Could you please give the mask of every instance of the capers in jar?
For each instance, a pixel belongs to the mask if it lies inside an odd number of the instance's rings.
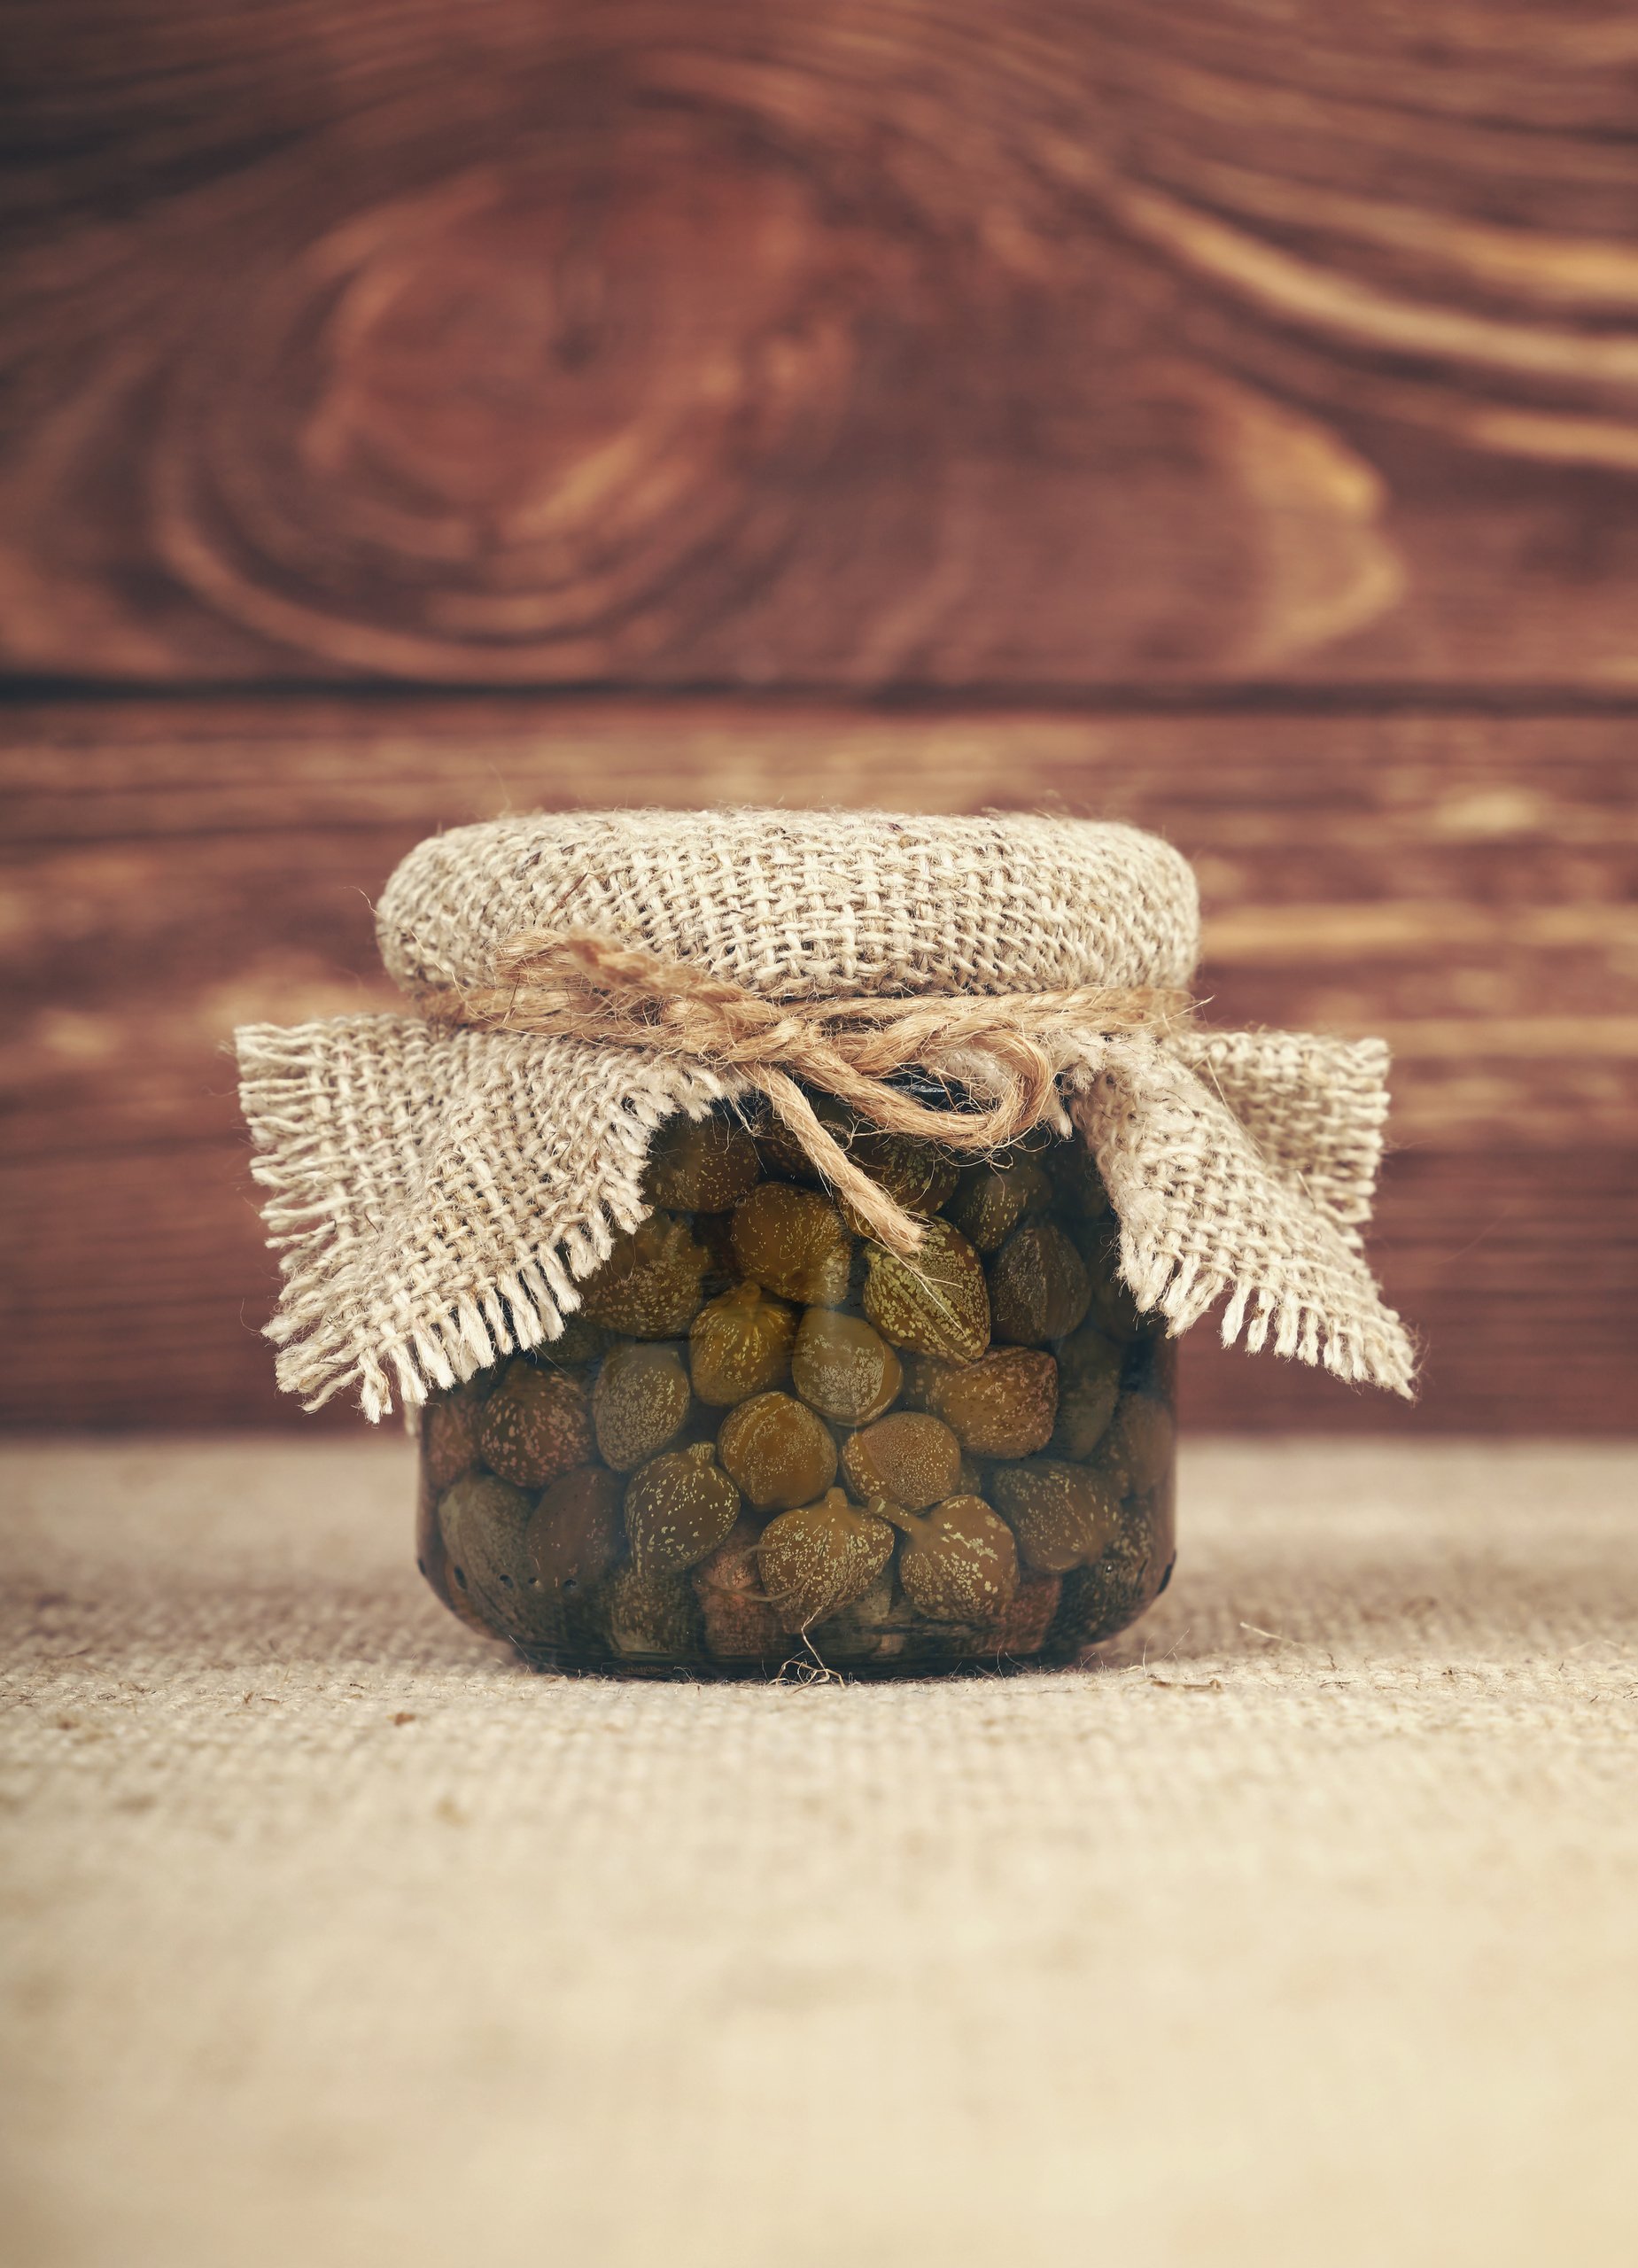
[[[988,1624],[1003,1614],[1013,1600],[1018,1583],[1018,1557],[1013,1532],[989,1505],[974,1495],[952,1496],[921,1515],[878,1498],[871,1509],[902,1530],[904,1540],[898,1556],[899,1579],[908,1600],[929,1620]]]
[[[525,1548],[535,1581],[543,1591],[564,1594],[587,1592],[603,1579],[619,1557],[623,1545],[621,1484],[616,1474],[590,1464],[577,1467],[555,1480],[537,1503],[526,1527]]]
[[[658,1211],[634,1230],[617,1239],[610,1254],[582,1286],[583,1311],[590,1319],[624,1335],[641,1339],[668,1339],[684,1333],[703,1302],[702,1282],[710,1257],[683,1223]]]
[[[589,1403],[581,1379],[571,1373],[540,1370],[521,1356],[513,1360],[483,1407],[477,1432],[483,1459],[493,1473],[519,1487],[539,1490],[593,1455],[594,1441]]]
[[[925,1413],[897,1412],[850,1436],[843,1451],[842,1465],[849,1484],[861,1502],[882,1495],[915,1512],[956,1493],[959,1480],[960,1446],[953,1432],[941,1420]]]
[[[1064,1576],[1026,1568],[1021,1571],[1014,1596],[995,1627],[991,1642],[998,1654],[1022,1658],[1038,1652],[1047,1639],[1060,1608]]]
[[[1058,1402],[1058,1366],[1051,1354],[1033,1348],[1009,1346],[992,1348],[973,1364],[955,1365],[928,1359],[918,1364],[915,1389],[920,1405],[949,1424],[963,1449],[984,1457],[1019,1458],[1044,1449],[1052,1436]]]
[[[661,1127],[650,1148],[643,1178],[644,1192],[652,1203],[676,1210],[712,1213],[728,1210],[753,1188],[761,1177],[761,1162],[749,1132],[734,1118],[715,1115],[701,1118],[674,1117]]]
[[[679,1432],[688,1414],[691,1398],[688,1377],[677,1347],[659,1341],[630,1341],[615,1345],[606,1356],[592,1394],[592,1411],[599,1451],[605,1464],[617,1472],[628,1472],[659,1453]]]
[[[744,1274],[780,1297],[804,1304],[836,1306],[847,1297],[852,1255],[852,1240],[835,1206],[817,1192],[776,1182],[761,1183],[734,1210],[733,1230],[734,1248]]]
[[[1123,1360],[1123,1348],[1090,1322],[1062,1343],[1058,1350],[1059,1384],[1058,1416],[1052,1447],[1062,1456],[1081,1459],[1091,1456],[1106,1432],[1120,1397]]]
[[[566,1317],[558,1338],[546,1341],[532,1350],[531,1359],[539,1364],[559,1368],[580,1368],[600,1357],[608,1344],[608,1334],[603,1328],[578,1311]]]
[[[1089,1317],[1107,1337],[1123,1342],[1164,1332],[1167,1319],[1156,1310],[1140,1310],[1121,1271],[1119,1231],[1111,1225],[1100,1224],[1081,1239],[1081,1247],[1088,1270],[1091,1291]]]
[[[1071,1239],[1052,1221],[1029,1221],[1013,1232],[990,1264],[990,1290],[996,1338],[1005,1342],[1031,1346],[1060,1339],[1073,1332],[1084,1317],[1091,1292],[1086,1269]]]
[[[694,1390],[702,1402],[715,1407],[729,1406],[777,1385],[786,1373],[797,1326],[796,1309],[766,1293],[759,1284],[748,1280],[709,1302],[695,1318],[689,1333],[689,1364]]]
[[[1174,1452],[1175,1427],[1169,1409],[1160,1400],[1147,1394],[1122,1393],[1105,1439],[1098,1449],[1098,1459],[1117,1477],[1122,1494],[1137,1495],[1154,1487],[1169,1470]]]
[[[922,1244],[915,1253],[904,1258],[873,1244],[869,1249],[867,1272],[861,1301],[867,1317],[884,1338],[896,1347],[958,1361],[974,1361],[987,1350],[990,1333],[990,1310],[982,1263],[965,1237],[948,1222],[936,1217],[925,1223]]]
[[[1114,1537],[1120,1520],[1120,1496],[1105,1478],[1088,1467],[1057,1459],[1040,1457],[994,1469],[990,1484],[996,1505],[1010,1525],[1024,1558],[1037,1570],[1060,1573],[1096,1558]]]
[[[897,1397],[902,1382],[902,1367],[897,1355],[869,1324],[835,1309],[809,1308],[797,1332],[791,1361],[792,1382],[805,1402],[835,1423],[858,1426],[883,1415]]]
[[[956,1194],[947,1208],[951,1217],[979,1253],[994,1253],[1026,1216],[1042,1211],[1051,1200],[1052,1190],[1044,1170],[1031,1155],[1015,1151],[969,1168],[961,1177]]]
[[[755,1508],[765,1512],[802,1506],[822,1495],[836,1474],[836,1448],[830,1433],[812,1410],[788,1394],[770,1391],[737,1404],[722,1423],[718,1443],[726,1470]]]
[[[640,1468],[628,1485],[624,1502],[624,1517],[634,1568],[646,1574],[680,1572],[704,1557],[732,1528],[740,1512],[740,1491],[717,1461],[713,1445],[706,1442],[664,1453]]]
[[[770,1604],[786,1630],[796,1633],[841,1610],[867,1589],[890,1557],[894,1544],[893,1527],[850,1505],[842,1489],[831,1488],[821,1501],[780,1514],[763,1532],[757,1550],[758,1563]]]
[[[1072,1140],[1050,1144],[1042,1159],[1060,1207],[1070,1218],[1089,1223],[1105,1218],[1110,1212],[1110,1200],[1095,1161],[1083,1139],[1077,1134]]]
[[[762,1532],[749,1520],[740,1519],[714,1550],[691,1571],[690,1579],[702,1614],[705,1648],[713,1659],[723,1662],[762,1661],[784,1651],[784,1631],[765,1590],[757,1554]]]

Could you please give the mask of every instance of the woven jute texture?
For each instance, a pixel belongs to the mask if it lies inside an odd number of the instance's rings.
[[[436,1607],[409,1562],[410,1456],[400,1440],[350,1444],[123,1445],[12,1454],[0,1469],[7,1706],[2,1721],[4,2256],[22,2268],[922,2268],[1125,2260],[1161,2268],[1627,2268],[1638,2251],[1630,2120],[1638,2092],[1638,1526],[1632,1450],[1231,1447],[1184,1453],[1179,1572],[1157,1609],[1091,1670],[897,1687],[636,1685],[532,1676]]]
[[[274,1337],[282,1384],[314,1404],[347,1388],[372,1417],[558,1333],[582,1278],[643,1216],[640,1174],[652,1133],[668,1116],[745,1096],[745,1080],[704,1060],[405,1016],[355,1017],[238,1034],[243,1101],[285,1281]],[[586,930],[682,961],[773,1000],[1036,993],[1078,987],[1179,988],[1198,958],[1199,912],[1192,872],[1170,847],[1127,827],[1066,820],[733,812],[537,816],[463,828],[424,843],[404,861],[382,896],[378,925],[384,963],[420,1007],[438,1012],[493,983],[497,955],[521,931]],[[1223,1337],[1326,1365],[1340,1376],[1409,1392],[1414,1363],[1403,1328],[1378,1296],[1360,1250],[1381,1153],[1386,1057],[1381,1044],[1275,1034],[1158,1036],[1090,1028],[1061,1049],[1061,1087],[1121,1216],[1122,1269],[1138,1298],[1184,1330],[1222,1301]]]

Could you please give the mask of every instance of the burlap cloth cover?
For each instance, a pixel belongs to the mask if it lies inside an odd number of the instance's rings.
[[[272,1336],[281,1384],[314,1405],[350,1387],[372,1418],[558,1333],[583,1278],[646,1213],[640,1177],[656,1127],[746,1092],[745,1080],[709,1062],[513,1031],[455,1028],[423,1012],[491,983],[500,948],[528,928],[584,929],[687,963],[777,1001],[1185,986],[1199,958],[1198,896],[1188,864],[1164,843],[1124,826],[1022,816],[963,819],[741,811],[528,816],[469,827],[423,842],[392,876],[377,911],[383,960],[415,1005],[408,1011],[239,1031],[242,1098],[285,1281]],[[1408,1393],[1414,1363],[1403,1326],[1381,1301],[1360,1253],[1382,1147],[1386,1052],[1382,1043],[1270,1033],[1102,1031],[1090,1026],[1064,1055],[1059,1087],[1098,1164],[1120,1220],[1122,1267],[1137,1300],[1183,1331],[1223,1300],[1222,1335]]]

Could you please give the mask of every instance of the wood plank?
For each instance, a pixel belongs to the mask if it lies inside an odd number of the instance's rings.
[[[395,678],[431,683],[1007,687],[1329,682],[1634,687],[1631,625],[1638,588],[1638,97],[1623,0],[1494,11],[1435,0],[1413,12],[1134,0],[822,0],[780,10],[752,0],[488,0],[479,27],[422,0],[364,0],[340,11],[58,0],[14,46],[11,161],[0,200],[9,429],[0,449],[0,666],[171,684]]]
[[[9,1425],[279,1423],[268,1352],[255,1333],[272,1298],[224,1045],[236,1021],[330,1013],[388,998],[374,959],[369,904],[396,859],[426,831],[510,808],[724,801],[1093,810],[1159,827],[1193,857],[1206,892],[1210,1020],[1391,1033],[1398,1048],[1393,1158],[1374,1247],[1390,1291],[1429,1346],[1426,1395],[1415,1417],[1281,1364],[1189,1346],[1190,1395],[1202,1425],[1630,1432],[1638,1423],[1638,1226],[1630,1158],[1638,1125],[1638,957],[1632,924],[1638,839],[1624,719],[1084,715],[1065,711],[866,711],[818,703],[559,700],[349,702],[307,700],[48,703],[12,712],[0,757],[0,967],[9,1007],[0,1132],[11,1289],[0,1416]]]

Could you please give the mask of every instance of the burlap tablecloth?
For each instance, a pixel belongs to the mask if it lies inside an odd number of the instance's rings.
[[[967,2268],[1122,2256],[1161,2264],[1629,2263],[1638,2253],[1631,2132],[1638,2090],[1638,1458],[1613,1450],[1253,1447],[1195,1450],[1186,1464],[1180,1574],[1149,1622],[1091,1673],[811,1690],[544,1681],[472,1639],[423,1596],[408,1560],[407,1452],[376,1441],[353,1446],[62,1449],[7,1458],[9,1617],[5,1747],[8,2259],[38,2268],[413,2268],[452,2261],[592,2268]]]

